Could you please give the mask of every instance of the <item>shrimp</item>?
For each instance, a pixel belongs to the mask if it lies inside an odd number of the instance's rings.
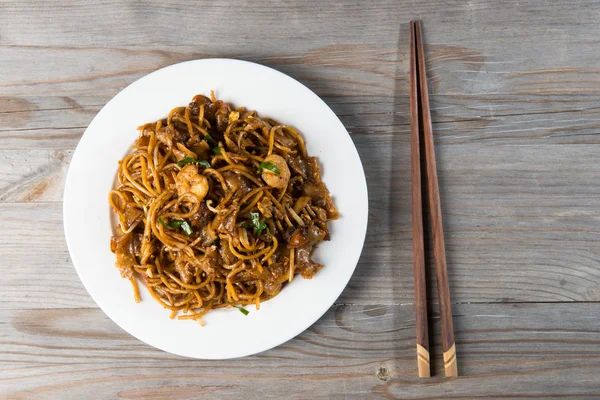
[[[179,197],[187,193],[191,193],[197,196],[201,200],[205,197],[209,189],[209,184],[208,180],[205,176],[198,173],[198,167],[194,164],[186,164],[176,176],[176,186]]]
[[[290,178],[290,171],[286,162],[281,156],[275,154],[271,154],[264,159],[264,162],[273,164],[279,171],[279,173],[274,172],[266,168],[263,168],[262,175],[263,180],[270,186],[276,188],[282,188],[286,187]]]

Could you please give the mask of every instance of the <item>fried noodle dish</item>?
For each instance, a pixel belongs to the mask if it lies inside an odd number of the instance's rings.
[[[198,94],[187,107],[173,108],[167,118],[138,127],[139,136],[131,151],[119,164],[116,188],[109,193],[109,204],[118,217],[117,235],[111,238],[111,251],[116,254],[116,265],[122,277],[132,281],[136,303],[140,301],[136,278],[142,281],[154,299],[171,312],[171,318],[194,319],[203,324],[202,316],[211,310],[226,307],[236,307],[247,315],[244,305],[255,304],[258,310],[260,302],[273,298],[298,274],[311,279],[323,266],[311,260],[311,252],[317,244],[330,238],[326,221],[338,219],[338,213],[321,178],[316,158],[308,156],[302,136],[291,127],[241,107],[236,109],[215,97],[211,91],[211,98]]]

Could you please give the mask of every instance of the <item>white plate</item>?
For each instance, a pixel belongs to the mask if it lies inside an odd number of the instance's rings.
[[[284,343],[309,327],[328,310],[344,289],[356,266],[364,243],[368,214],[367,187],[363,169],[356,149],[345,128],[330,108],[315,94],[301,83],[278,71],[253,63],[228,59],[206,59],[181,63],[158,70],[133,83],[113,98],[97,115],[86,130],[72,158],[65,186],[63,215],[66,239],[73,263],[84,286],[101,309],[122,328],[137,338],[155,347],[178,355],[206,359],[226,359],[254,354]],[[169,311],[161,308],[140,283],[142,302],[134,303],[131,284],[121,277],[114,265],[115,257],[108,248],[112,234],[111,215],[107,199],[113,185],[119,160],[127,153],[138,135],[136,126],[165,117],[173,107],[187,105],[195,94],[209,94],[212,88],[218,98],[238,106],[244,106],[297,128],[304,136],[309,154],[317,157],[322,168],[323,178],[341,215],[341,219],[330,222],[331,241],[321,243],[312,257],[325,266],[310,280],[297,278],[272,300],[262,303],[259,311],[250,306],[247,317],[235,309],[222,309],[209,312],[204,319],[206,324],[203,328],[195,321],[169,320]]]

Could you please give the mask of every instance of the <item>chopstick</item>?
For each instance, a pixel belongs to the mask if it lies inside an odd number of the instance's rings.
[[[430,376],[430,362],[428,329],[426,280],[425,273],[422,203],[420,152],[420,142],[419,133],[420,127],[418,103],[418,80],[415,30],[414,22],[410,22],[410,97],[411,166],[412,216],[413,238],[413,255],[416,328],[416,341],[418,374],[421,378]]]
[[[441,324],[444,366],[446,378],[458,376],[449,287],[441,209],[433,138],[421,28],[419,21],[411,21],[410,28],[410,111],[411,133],[411,161],[413,237],[413,251],[415,286],[417,359],[419,377],[430,377],[427,311],[427,301],[425,275],[422,205],[420,142],[419,134],[422,129],[423,135],[430,211]]]

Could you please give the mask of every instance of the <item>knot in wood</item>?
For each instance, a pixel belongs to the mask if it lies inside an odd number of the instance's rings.
[[[390,377],[390,375],[388,369],[384,367],[381,367],[377,370],[376,375],[376,376],[379,380],[384,381],[388,381]]]

